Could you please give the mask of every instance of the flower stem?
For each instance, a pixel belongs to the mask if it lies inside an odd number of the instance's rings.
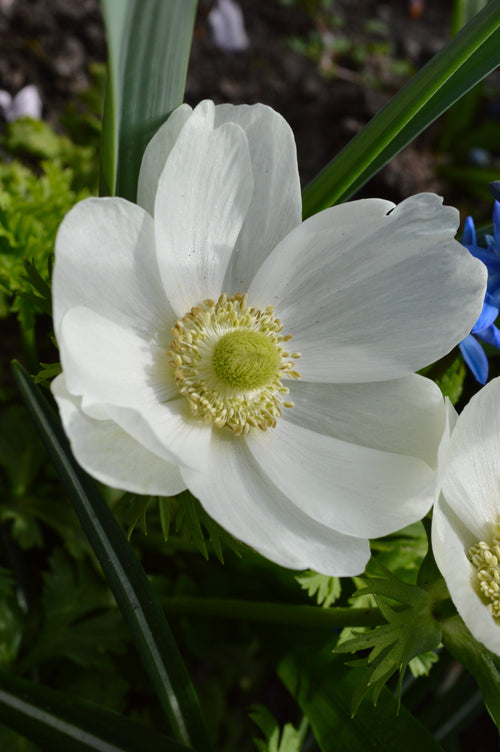
[[[162,603],[170,616],[177,615],[199,616],[211,618],[242,619],[251,621],[298,626],[322,627],[327,628],[354,626],[374,626],[387,623],[378,608],[361,608],[337,607],[321,608],[317,606],[301,605],[243,600],[184,597],[163,597]]]

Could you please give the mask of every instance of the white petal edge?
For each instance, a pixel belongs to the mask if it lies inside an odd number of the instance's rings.
[[[68,389],[72,394],[85,395],[87,402],[132,406],[136,406],[163,403],[178,395],[172,368],[168,360],[168,336],[164,342],[152,332],[145,336],[131,328],[117,324],[84,307],[74,307],[62,319],[59,335],[59,342],[62,364]]]
[[[282,415],[273,431],[251,433],[245,438],[250,450],[263,471],[274,484],[301,509],[320,523],[347,535],[371,538],[389,534],[422,518],[430,508],[434,497],[436,475],[422,459],[351,444],[293,424]]]
[[[237,123],[245,132],[248,140],[254,183],[253,197],[244,222],[235,244],[235,249],[226,276],[223,287],[229,294],[246,291],[258,268],[273,249],[302,219],[302,203],[295,142],[292,130],[284,118],[271,108],[262,104],[233,106],[229,104],[215,106],[215,127],[230,122]]]
[[[299,369],[304,379],[312,381],[348,383],[399,378],[440,358],[467,335],[481,311],[486,281],[486,268],[453,238],[458,226],[458,211],[442,205],[442,199],[434,194],[418,194],[397,205],[377,199],[365,199],[333,207],[313,216],[289,234],[275,249],[260,268],[249,289],[250,304],[260,307],[274,304],[277,315],[283,321],[285,333],[293,336],[292,348],[302,354]]]
[[[172,112],[167,120],[158,130],[148,144],[144,153],[139,173],[137,197],[137,203],[142,207],[152,216],[154,215],[154,205],[158,181],[167,159],[185,123],[192,113],[192,108],[186,104],[182,104]]]
[[[114,322],[146,332],[152,328],[157,330],[175,318],[162,288],[156,257],[153,220],[144,210],[134,204],[119,198],[89,198],[77,204],[65,217],[57,233],[55,248],[55,260],[52,284],[54,323],[57,337],[64,314],[74,306],[85,306]]]
[[[186,488],[178,468],[148,451],[111,420],[96,420],[84,414],[80,408],[78,399],[69,394],[66,388],[63,375],[59,375],[52,383],[51,389],[58,405],[64,429],[69,438],[72,450],[78,462],[88,473],[101,482],[112,487],[142,494],[172,495],[178,493]]]
[[[357,384],[329,384],[300,381],[287,381],[290,391],[289,400],[294,403],[294,408],[285,411],[285,420],[321,434],[329,436],[351,443],[379,450],[419,457],[432,467],[437,465],[437,455],[445,424],[446,410],[441,392],[434,382],[421,376],[413,374],[407,377],[391,381]]]
[[[160,274],[170,303],[179,317],[183,316],[194,306],[208,298],[216,299],[222,292],[222,285],[228,264],[251,201],[253,189],[253,178],[247,138],[243,130],[235,124],[227,123],[213,130],[214,108],[212,102],[202,102],[193,112],[185,124],[168,158],[159,180],[155,203],[155,231]]]
[[[236,537],[276,563],[292,569],[311,569],[332,576],[352,576],[363,571],[370,554],[367,540],[342,535],[317,523],[294,506],[262,473],[246,448],[244,439],[236,440],[226,432],[214,432],[209,467],[206,473],[199,473],[181,468],[182,475],[190,490],[198,497],[204,508],[218,523]]]
[[[442,490],[447,503],[478,541],[490,538],[496,522],[500,522],[500,377],[490,382],[473,397],[460,415],[452,434],[442,482]]]
[[[500,628],[474,588],[475,569],[466,556],[466,550],[477,542],[442,498],[434,508],[432,530],[432,545],[437,564],[444,577],[452,599],[460,615],[475,638],[493,652],[500,656]]]

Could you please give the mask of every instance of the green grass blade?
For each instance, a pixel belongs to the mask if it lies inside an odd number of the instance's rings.
[[[169,752],[188,752],[189,748],[172,741],[167,737],[116,713],[92,706],[66,694],[0,671],[0,721],[43,748],[68,752],[142,752],[147,749]]]
[[[306,188],[303,195],[303,214],[307,217],[333,204],[346,200],[374,175],[396,154],[456,101],[500,64],[500,1],[491,2],[423,68],[392,99],[344,148],[316,177]]]
[[[108,41],[109,75],[103,123],[101,195],[118,195],[135,202],[139,168],[145,146],[173,109],[182,103],[196,9],[196,0],[101,0]]]
[[[172,733],[177,741],[204,752],[209,748],[204,723],[195,692],[163,612],[153,592],[150,584],[131,547],[100,493],[96,484],[79,466],[74,459],[58,418],[39,389],[22,366],[15,362],[12,367],[20,391],[70,497],[83,528],[99,560],[121,612],[128,624],[138,652],[169,722]]]

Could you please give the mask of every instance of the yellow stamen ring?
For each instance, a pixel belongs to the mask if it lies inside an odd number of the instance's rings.
[[[469,548],[467,552],[467,557],[476,569],[476,585],[483,600],[486,604],[492,615],[496,618],[500,618],[500,530],[498,530],[497,535],[493,537],[490,544],[482,540],[477,544]]]
[[[289,390],[282,382],[282,378],[299,379],[300,375],[294,368],[293,359],[300,358],[300,353],[287,353],[282,345],[290,340],[291,336],[282,336],[282,322],[274,316],[273,306],[269,306],[262,310],[248,306],[247,295],[236,294],[230,297],[223,293],[217,302],[206,300],[177,321],[171,331],[173,339],[169,353],[179,391],[187,398],[192,414],[219,427],[228,427],[237,435],[247,433],[252,427],[267,428],[274,427],[283,407],[293,407],[293,403],[285,400]]]

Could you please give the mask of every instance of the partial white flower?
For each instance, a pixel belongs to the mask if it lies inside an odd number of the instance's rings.
[[[248,48],[249,41],[245,29],[243,14],[241,8],[232,0],[216,0],[216,3],[208,15],[208,21],[211,27],[215,43],[219,48],[225,52],[241,52]]]
[[[6,91],[0,89],[0,109],[5,119],[9,122],[13,121],[22,117],[29,117],[33,119],[41,119],[42,103],[37,87],[33,85],[28,85],[22,89],[13,97]]]
[[[435,559],[447,585],[454,604],[474,637],[492,651],[500,655],[500,378],[496,378],[476,394],[460,415],[452,432],[447,451],[440,460],[441,494],[433,513],[432,543]]]
[[[188,487],[199,499],[208,513],[232,534],[280,565],[341,576],[361,573],[369,557],[368,538],[384,535],[421,518],[431,506],[436,480],[437,453],[447,417],[438,386],[412,372],[443,356],[469,332],[481,309],[485,287],[485,267],[454,239],[459,214],[432,194],[417,195],[397,205],[379,199],[361,200],[331,208],[301,223],[301,198],[293,133],[283,119],[268,106],[216,106],[206,100],[194,110],[181,105],[150,142],[141,165],[137,205],[118,198],[86,199],[65,217],[57,237],[53,284],[54,320],[64,373],[52,383],[64,426],[78,460],[89,473],[111,486],[147,494],[173,495]]]

